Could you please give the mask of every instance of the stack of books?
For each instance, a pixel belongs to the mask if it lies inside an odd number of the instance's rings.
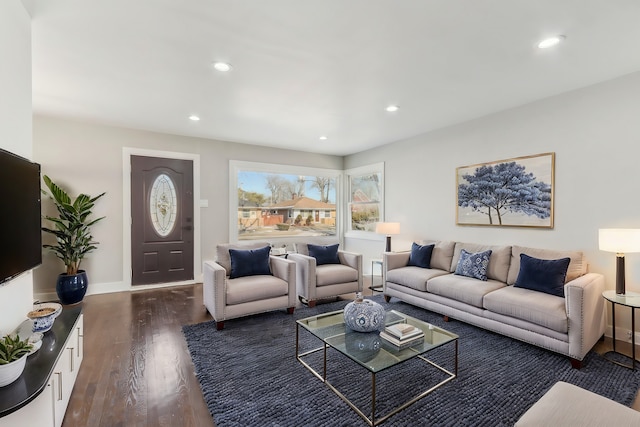
[[[399,323],[387,327],[382,331],[380,333],[380,337],[399,348],[403,349],[414,346],[424,341],[424,334],[422,330],[414,326],[403,323]]]

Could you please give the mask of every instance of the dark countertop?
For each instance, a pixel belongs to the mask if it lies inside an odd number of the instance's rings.
[[[44,334],[42,346],[38,351],[28,357],[25,369],[21,376],[14,382],[4,387],[0,387],[0,417],[3,417],[21,408],[33,400],[43,391],[64,348],[65,343],[82,311],[82,303],[74,306],[63,306],[62,312],[56,319],[51,330]],[[29,337],[20,335],[23,339]]]

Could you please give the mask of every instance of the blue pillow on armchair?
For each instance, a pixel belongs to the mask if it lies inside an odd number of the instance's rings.
[[[425,245],[420,245],[414,242],[412,245],[411,252],[408,264],[410,266],[415,266],[425,268],[430,268],[430,261],[435,244]]]
[[[258,275],[271,275],[269,260],[271,246],[266,246],[262,248],[246,250],[229,249],[229,253],[231,262],[231,266],[230,279],[247,276]]]
[[[570,257],[553,260],[547,260],[535,258],[522,253],[520,256],[520,269],[514,287],[523,288],[542,292],[557,296],[564,297],[564,288],[567,270],[570,262]]]
[[[308,248],[309,256],[316,258],[316,265],[331,264],[341,264],[338,256],[338,250],[339,244],[329,245],[326,246],[320,245],[307,244]]]
[[[488,250],[483,252],[474,253],[470,253],[464,249],[462,249],[460,255],[454,274],[465,276],[485,281],[487,280],[487,270],[492,250]]]

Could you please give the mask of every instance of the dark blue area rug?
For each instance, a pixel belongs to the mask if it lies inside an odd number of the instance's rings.
[[[206,403],[217,427],[278,426],[366,426],[365,421],[295,359],[295,320],[343,308],[347,301],[340,301],[297,310],[293,316],[287,315],[285,310],[226,321],[224,331],[216,331],[214,321],[182,327]],[[557,381],[568,382],[627,405],[632,403],[640,386],[640,373],[615,365],[594,352],[588,354],[581,370],[572,369],[566,357],[457,321],[443,322],[442,316],[401,302],[394,298],[387,305],[380,294],[373,298],[388,310],[393,309],[436,325],[459,335],[459,366],[458,377],[384,422],[383,426],[510,426]],[[377,374],[377,416],[383,415],[390,409],[440,381],[442,374],[416,359]],[[371,375],[366,370],[332,349],[328,355],[329,381],[360,407],[370,408]],[[453,370],[453,345],[447,345],[427,354],[429,358],[447,369]],[[307,349],[318,347],[319,341],[304,332],[301,336],[301,346]],[[321,353],[307,360],[320,372],[322,366]]]

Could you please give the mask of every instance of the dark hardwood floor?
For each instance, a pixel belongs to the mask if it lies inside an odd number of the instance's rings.
[[[210,427],[215,425],[205,404],[181,330],[182,325],[211,320],[202,303],[202,284],[141,291],[88,296],[84,301],[84,358],[63,423],[63,427],[77,427],[183,426]],[[596,345],[596,351],[603,352],[611,348],[610,338]],[[619,350],[630,351],[630,344],[620,342]],[[368,276],[365,281],[365,295],[370,295],[369,280]],[[640,411],[640,399],[636,398],[633,408]]]

